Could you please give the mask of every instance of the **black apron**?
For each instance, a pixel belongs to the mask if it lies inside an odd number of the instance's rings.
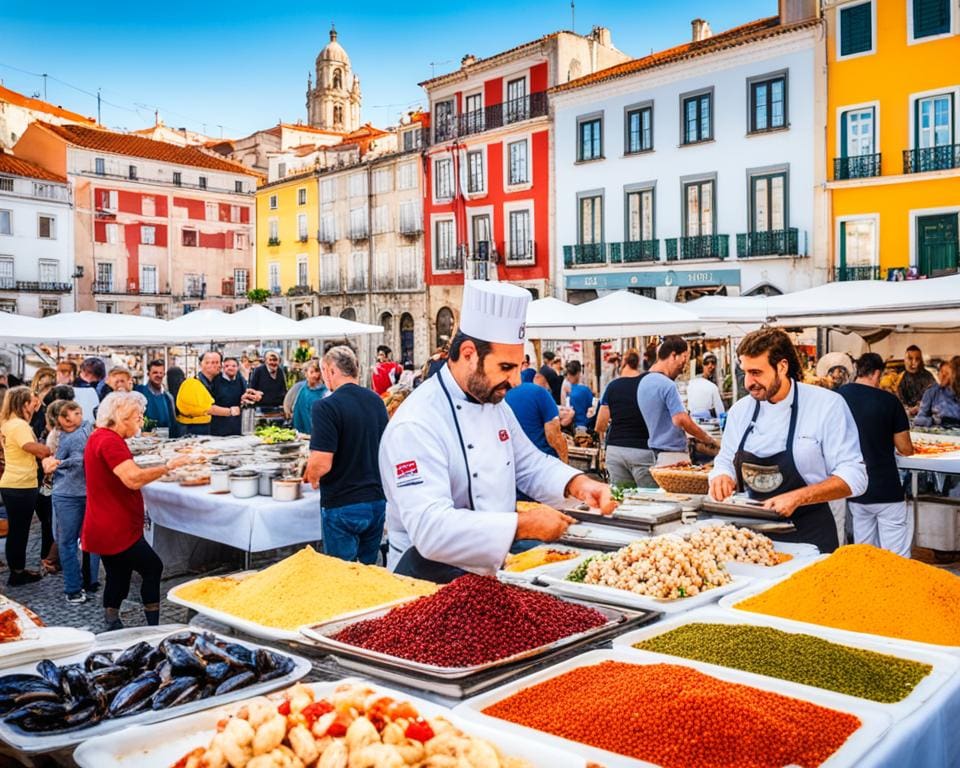
[[[231,381],[220,375],[215,378],[209,390],[214,398],[215,405],[227,408],[235,406],[240,407],[242,397],[246,390],[247,384],[239,374]],[[235,416],[214,416],[211,420],[210,434],[216,436],[234,436],[241,435],[242,431],[241,425],[242,419],[241,415]]]
[[[797,469],[794,459],[793,448],[798,412],[799,385],[794,381],[794,395],[785,450],[768,457],[760,457],[743,449],[747,438],[754,428],[760,412],[760,401],[757,401],[752,419],[741,440],[734,458],[738,487],[741,492],[746,491],[750,498],[762,501],[784,493],[806,487],[807,483]],[[836,523],[828,503],[821,503],[798,507],[790,518],[783,518],[793,523],[796,528],[795,532],[768,534],[775,541],[812,544],[818,547],[821,553],[830,553],[838,548]]]

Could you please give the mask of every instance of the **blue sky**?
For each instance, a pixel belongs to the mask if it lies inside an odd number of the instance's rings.
[[[43,93],[43,80],[36,74],[47,73],[47,100],[87,115],[96,115],[96,90],[102,89],[104,125],[129,130],[152,124],[155,107],[167,124],[236,138],[283,120],[305,119],[305,84],[333,20],[362,84],[362,119],[386,127],[408,108],[426,102],[417,82],[457,67],[466,52],[483,57],[571,25],[570,0],[519,2],[508,0],[462,3],[343,2],[307,4],[295,10],[290,3],[192,3],[106,2],[100,5],[64,1],[4,0],[0,3],[0,78],[5,86],[24,93]],[[716,4],[700,0],[578,0],[575,10],[576,32],[587,33],[594,24],[611,28],[614,45],[635,57],[688,40],[691,19],[703,16],[716,32],[776,12],[777,0],[741,0]]]

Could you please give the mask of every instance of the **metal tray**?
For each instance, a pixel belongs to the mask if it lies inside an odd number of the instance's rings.
[[[380,609],[357,615],[349,619],[342,619],[300,628],[301,633],[337,657],[354,657],[401,669],[411,673],[449,680],[463,678],[488,670],[528,659],[532,659],[581,641],[589,641],[602,632],[622,624],[627,620],[625,614],[620,610],[576,600],[565,601],[586,606],[598,611],[606,617],[607,621],[604,625],[565,637],[548,644],[492,661],[466,667],[444,667],[421,663],[337,641],[332,636],[347,626],[365,620],[379,618],[393,609]]]
[[[702,506],[703,511],[719,515],[774,521],[784,523],[788,520],[772,510],[764,509],[761,502],[749,500],[736,503],[716,502],[706,496]]]
[[[262,648],[285,655],[293,659],[295,666],[287,675],[241,688],[226,694],[193,701],[163,710],[151,710],[128,716],[104,720],[90,727],[49,734],[34,734],[15,729],[0,720],[0,739],[16,750],[30,753],[49,752],[73,746],[93,737],[125,729],[134,725],[156,723],[283,688],[304,677],[312,669],[309,661],[286,651],[281,651],[244,640],[223,636],[218,636],[230,642],[238,642],[252,649]],[[112,649],[124,649],[140,641],[157,643],[169,634],[190,628],[183,625],[167,625],[160,628],[150,627],[148,632],[141,628],[99,634],[92,649],[56,660],[60,665],[83,661],[90,651]],[[35,666],[31,664],[5,670],[4,675],[21,672],[35,673]]]
[[[595,510],[585,509],[581,506],[567,511],[569,515],[583,522],[599,525],[615,526],[650,531],[656,526],[681,520],[682,510],[680,505],[672,502],[634,501],[625,501],[610,515],[604,515]]]
[[[649,534],[635,529],[631,530],[607,525],[572,524],[557,543],[570,546],[607,552],[616,550],[628,545],[637,539],[648,538]]]

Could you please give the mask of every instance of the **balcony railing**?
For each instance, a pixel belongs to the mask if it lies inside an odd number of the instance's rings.
[[[745,233],[737,233],[737,258],[746,258],[764,256],[799,256],[799,233],[796,227],[784,230],[775,230]]]
[[[72,284],[68,282],[34,281],[18,281],[12,278],[0,278],[0,290],[15,290],[23,292],[40,293],[68,293],[72,291]]]
[[[446,254],[437,252],[435,258],[434,271],[462,271],[464,264],[464,253],[462,247],[458,247],[454,252]]]
[[[564,258],[565,267],[590,266],[600,265],[608,263],[607,253],[608,249],[608,244],[604,243],[590,243],[584,244],[563,246]]]
[[[495,263],[493,260],[473,256],[467,260],[465,271],[465,278],[471,280],[490,280],[494,273]]]
[[[100,293],[114,293],[114,285],[112,282],[102,281],[95,281],[93,284],[93,293],[97,294]]]
[[[907,174],[960,168],[960,144],[952,144],[926,148],[921,148],[910,150],[905,150],[903,154],[903,172]]]
[[[881,280],[881,268],[878,266],[845,266],[834,269],[834,281]]]
[[[840,180],[875,177],[881,175],[881,153],[834,158],[834,180]]]
[[[509,264],[513,262],[530,262],[535,260],[536,252],[536,243],[533,241],[511,241],[508,248],[506,258],[506,263]]]
[[[368,239],[369,234],[366,226],[361,226],[359,227],[351,227],[349,234],[349,236],[352,241],[360,241]]]
[[[330,244],[334,243],[336,239],[334,233],[327,231],[323,229],[319,229],[317,233],[317,239],[319,243],[323,243]]]
[[[172,294],[168,287],[167,291],[156,288],[146,287],[121,289],[117,288],[112,282],[104,282],[101,281],[93,283],[93,294],[112,294],[134,296],[168,296]],[[202,289],[198,289],[194,292],[185,292],[184,296],[201,296]]]
[[[538,92],[526,96],[449,117],[445,120],[438,120],[434,126],[435,141],[443,141],[461,136],[468,136],[548,114],[547,92]]]
[[[703,235],[666,239],[666,255],[667,261],[702,259],[726,259],[729,255],[729,235]]]
[[[0,290],[16,290],[16,280],[11,277],[2,277],[0,280]]]
[[[634,241],[625,241],[621,243],[612,243],[610,257],[611,263],[632,263],[655,262],[659,260],[659,239],[654,239]]]
[[[277,237],[272,237],[268,239],[268,246],[279,246],[281,242],[279,238]]]

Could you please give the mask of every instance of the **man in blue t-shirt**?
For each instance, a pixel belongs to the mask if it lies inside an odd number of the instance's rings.
[[[687,365],[689,354],[687,342],[680,336],[666,336],[657,351],[657,361],[652,365],[648,374],[641,380],[637,390],[638,405],[649,431],[648,447],[654,452],[658,466],[690,461],[687,439],[688,434],[707,446],[720,446],[695,423],[683,406],[675,382],[677,378]]]
[[[569,405],[574,411],[574,427],[586,427],[589,419],[588,412],[593,404],[594,395],[590,388],[580,383],[582,374],[582,364],[576,360],[569,360],[566,365],[566,379],[563,384],[562,392]]]
[[[547,380],[541,374],[536,374],[533,382],[521,384],[507,391],[505,399],[527,437],[544,453],[557,457],[566,462],[568,458],[567,444],[561,432],[558,407],[551,394]]]
[[[359,385],[359,367],[356,356],[348,346],[338,346],[330,349],[322,359],[323,378],[332,394],[313,404],[310,452],[305,478],[314,488],[321,488],[323,550],[325,554],[366,564],[376,564],[382,537],[385,518],[385,502],[378,462],[380,441],[389,420],[384,404],[376,393]]]

